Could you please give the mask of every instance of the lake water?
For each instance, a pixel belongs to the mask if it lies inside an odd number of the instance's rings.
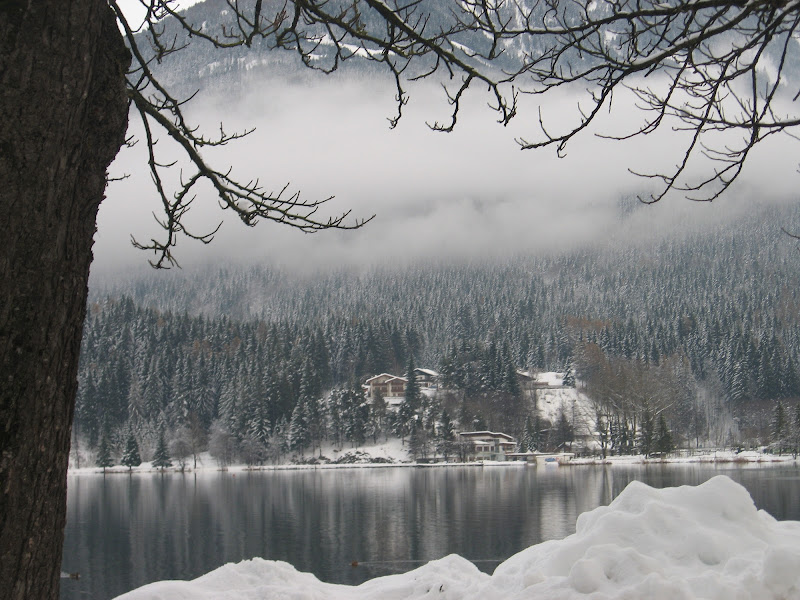
[[[68,510],[62,571],[80,573],[80,580],[62,579],[61,599],[110,598],[150,582],[165,579],[192,579],[226,563],[257,557],[285,561],[328,582],[356,584],[377,576],[406,571],[432,559],[458,552],[489,573],[498,563],[530,545],[573,534],[578,514],[609,503],[634,478],[656,487],[698,484],[718,474],[725,474],[746,486],[757,505],[779,519],[800,520],[800,469],[796,466],[748,466],[680,464],[643,466],[394,468],[242,472],[207,472],[195,474],[71,475],[68,479]]]

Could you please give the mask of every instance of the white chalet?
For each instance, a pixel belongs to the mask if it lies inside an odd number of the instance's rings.
[[[373,402],[379,392],[387,404],[387,409],[396,410],[404,399],[406,385],[408,380],[403,377],[392,375],[384,372],[365,381],[367,401]]]
[[[386,373],[382,373],[366,380],[364,387],[367,398],[371,403],[379,392],[386,402],[388,410],[397,410],[404,399],[406,386],[408,382],[407,378]],[[421,392],[430,395],[437,390],[438,372],[428,369],[416,368],[414,372]]]
[[[415,368],[414,371],[419,386],[422,391],[429,389],[433,390],[438,388],[438,383],[439,373],[431,369]]]
[[[479,431],[471,432],[459,432],[460,441],[464,442],[466,446],[465,452],[466,460],[471,461],[482,460],[499,461],[503,461],[507,460],[507,455],[513,453],[517,445],[516,439],[507,434],[501,432]]]

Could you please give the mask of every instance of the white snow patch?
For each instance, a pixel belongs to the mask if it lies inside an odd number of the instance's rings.
[[[541,372],[534,375],[536,381],[545,384],[549,387],[554,388],[563,387],[564,372]]]
[[[541,417],[547,419],[552,423],[556,422],[562,409],[580,432],[594,429],[594,416],[590,399],[585,394],[574,388],[563,388],[556,388],[537,390],[537,408]]]
[[[415,466],[409,455],[409,446],[398,438],[390,437],[374,443],[370,440],[365,444],[354,446],[347,444],[341,447],[328,443],[324,443],[321,450],[307,451],[303,456],[295,455],[284,456],[283,462],[276,464],[267,463],[250,467],[240,463],[225,465],[224,470],[235,473],[250,470],[271,470],[329,468],[340,468],[402,466]],[[330,461],[335,461],[347,453],[365,454],[378,461],[373,464],[357,464],[329,465],[324,461],[317,465],[309,464],[298,464],[293,461],[317,458],[321,455]],[[222,468],[215,458],[206,451],[199,454],[196,469],[191,455],[186,460],[186,472],[218,471]],[[152,466],[151,462],[145,462],[131,469],[118,464],[105,469],[106,474],[148,473],[162,471]],[[84,466],[76,467],[71,456],[71,463],[68,471],[69,475],[103,474],[103,469],[91,462],[84,462]],[[177,459],[171,458],[173,466],[162,470],[166,472],[176,472],[180,470]]]
[[[610,504],[579,516],[575,534],[564,539],[548,541],[522,551],[501,564],[490,577],[463,558],[451,555],[404,574],[377,578],[355,587],[323,583],[310,574],[299,572],[286,563],[255,559],[222,567],[191,582],[168,581],[150,584],[119,597],[126,600],[164,599],[277,600],[362,600],[378,598],[385,600],[519,600],[537,598],[552,600],[678,600],[682,599],[775,600],[800,597],[800,522],[780,522],[756,508],[746,489],[724,476],[718,476],[697,487],[655,489],[639,482],[633,482]]]

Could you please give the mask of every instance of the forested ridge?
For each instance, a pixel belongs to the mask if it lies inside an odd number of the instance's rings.
[[[473,394],[492,394],[490,382],[510,367],[529,371],[571,370],[586,383],[586,394],[601,394],[598,373],[601,364],[634,365],[657,378],[670,371],[688,398],[664,403],[671,429],[682,429],[687,444],[692,426],[682,408],[699,396],[713,399],[718,412],[736,416],[741,440],[767,442],[769,416],[776,401],[800,397],[800,335],[797,286],[800,258],[792,239],[780,233],[780,223],[796,221],[795,209],[761,208],[756,215],[661,238],[651,243],[614,240],[548,256],[519,256],[503,262],[475,260],[459,264],[419,263],[405,267],[339,268],[304,275],[265,266],[228,266],[182,274],[153,274],[129,283],[96,283],[85,327],[77,415],[77,434],[95,447],[104,429],[121,437],[131,429],[154,441],[160,429],[174,430],[194,418],[206,432],[221,423],[237,443],[254,434],[268,446],[271,434],[289,435],[294,411],[313,402],[324,416],[318,436],[346,440],[343,423],[332,429],[329,390],[355,390],[368,377],[385,371],[402,375],[411,356],[418,366],[442,370],[450,387],[464,387],[464,370],[471,372]],[[471,416],[453,409],[455,421]],[[375,434],[376,423],[358,435]]]

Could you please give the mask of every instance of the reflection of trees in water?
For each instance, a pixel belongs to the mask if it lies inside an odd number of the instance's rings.
[[[68,517],[63,572],[81,572],[81,580],[63,582],[62,600],[82,597],[111,597],[154,580],[195,578],[227,562],[256,557],[286,561],[329,582],[355,584],[374,577],[407,570],[454,552],[475,561],[478,567],[491,573],[499,561],[539,541],[562,538],[574,532],[578,515],[613,500],[634,478],[658,487],[700,483],[717,474],[727,474],[750,489],[757,506],[780,518],[800,519],[800,510],[793,501],[800,492],[800,469],[701,465],[618,465],[574,467],[504,467],[343,469],[339,470],[193,474],[78,476],[69,478]]]

